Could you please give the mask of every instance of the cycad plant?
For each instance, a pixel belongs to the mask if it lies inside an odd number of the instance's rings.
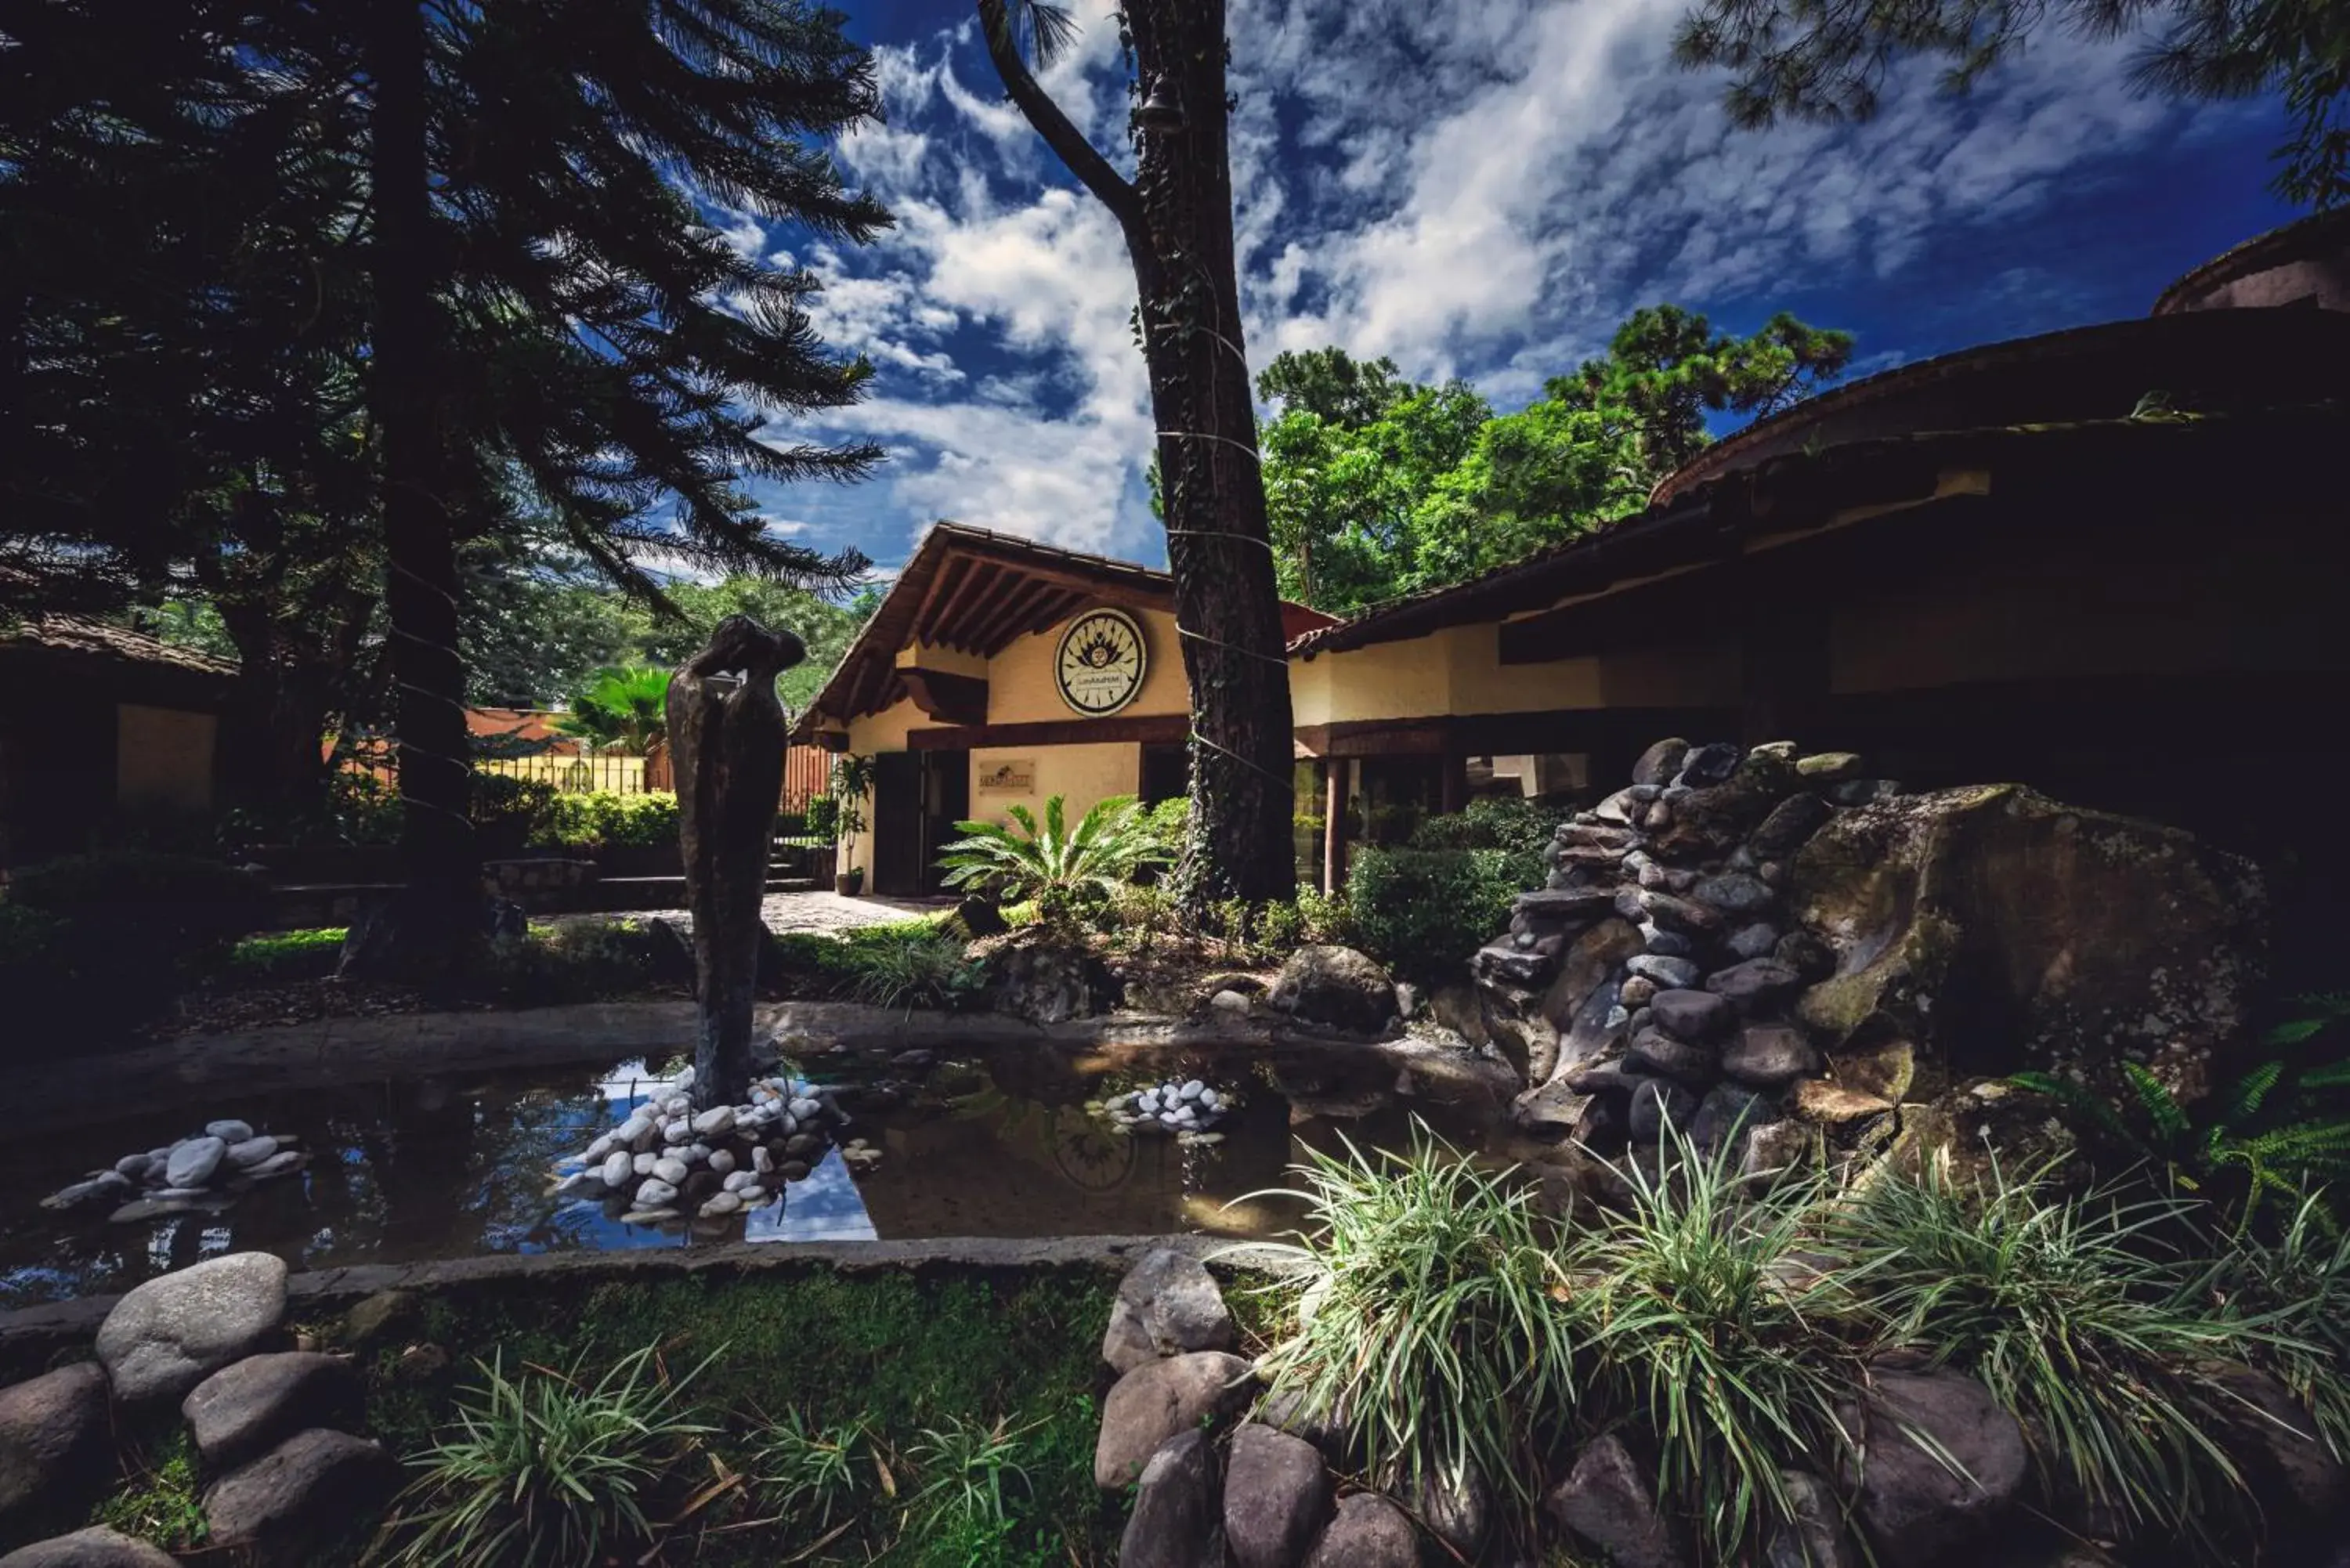
[[[556,720],[553,727],[561,733],[584,739],[598,749],[642,757],[666,740],[665,700],[671,675],[667,670],[647,667],[598,669],[585,687],[571,696],[570,711]]]
[[[1113,795],[1097,802],[1071,830],[1066,822],[1065,797],[1056,794],[1046,800],[1042,826],[1027,806],[1015,805],[1007,813],[1017,828],[968,819],[956,824],[963,836],[948,846],[939,857],[946,888],[988,888],[1001,903],[1035,901],[1046,924],[1067,925],[1086,906],[1106,899],[1144,867],[1164,863],[1165,852],[1133,795]]]
[[[479,1366],[484,1383],[462,1393],[455,1428],[442,1442],[409,1461],[419,1472],[369,1551],[369,1561],[409,1568],[533,1568],[548,1563],[598,1563],[626,1549],[629,1561],[655,1532],[643,1501],[690,1448],[716,1428],[696,1423],[681,1399],[708,1360],[674,1380],[665,1376],[650,1345],[625,1357],[592,1385],[536,1367],[509,1379],[501,1358]]]

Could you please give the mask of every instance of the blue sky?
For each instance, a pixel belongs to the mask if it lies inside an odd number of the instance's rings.
[[[1232,0],[1235,193],[1250,360],[1327,343],[1392,358],[1415,379],[1465,375],[1505,409],[1602,347],[1613,325],[1638,306],[1669,299],[1743,331],[1781,307],[1858,335],[1857,367],[1869,370],[1981,342],[2143,313],[2165,282],[2203,258],[2294,215],[2264,192],[2283,117],[2272,102],[2189,105],[2138,95],[2127,80],[2131,45],[2093,45],[2053,28],[1968,99],[1935,92],[1929,67],[1897,78],[1873,124],[1738,133],[1722,120],[1715,78],[1676,71],[1665,57],[1678,0]],[[827,339],[876,362],[872,396],[845,415],[784,432],[875,439],[891,453],[877,478],[851,487],[797,486],[761,495],[775,526],[811,545],[855,545],[887,568],[940,516],[1152,562],[1164,560],[1142,486],[1150,441],[1143,366],[1128,333],[1133,281],[1115,225],[1071,181],[1000,94],[964,0],[838,0],[878,57],[889,121],[838,148],[848,176],[891,205],[899,225],[873,246],[842,250],[740,216],[729,221],[734,242],[814,269],[828,285],[815,311]],[[1095,142],[1124,165],[1125,93],[1107,0],[1079,0],[1082,46],[1046,83]]]

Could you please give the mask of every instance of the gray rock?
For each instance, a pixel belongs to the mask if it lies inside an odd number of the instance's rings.
[[[1700,976],[1699,967],[1690,960],[1644,952],[1627,961],[1625,966],[1629,974],[1650,980],[1663,990],[1689,989],[1697,985]]]
[[[1771,959],[1749,960],[1707,976],[1704,989],[1726,999],[1742,1012],[1771,1006],[1802,987],[1803,980],[1797,971]]]
[[[143,1179],[153,1161],[151,1156],[143,1153],[134,1153],[124,1157],[117,1161],[113,1168],[119,1173],[134,1181]]]
[[[1628,1009],[1648,1006],[1660,989],[1654,981],[1639,975],[1630,975],[1621,982],[1618,997],[1619,1004]]]
[[[642,1208],[650,1208],[671,1203],[679,1195],[679,1187],[656,1177],[648,1177],[639,1184],[633,1199]]]
[[[1419,1557],[1416,1533],[1408,1517],[1392,1503],[1374,1493],[1358,1492],[1339,1500],[1332,1521],[1305,1563],[1305,1568],[1419,1568]]]
[[[1695,952],[1695,944],[1690,938],[1678,932],[1651,926],[1644,929],[1644,950],[1649,954],[1671,958],[1689,958]]]
[[[99,1363],[83,1361],[0,1390],[0,1527],[14,1526],[22,1517],[37,1511],[67,1518],[88,1505],[106,1487],[113,1469],[108,1377]]]
[[[1711,1041],[1728,1032],[1734,1021],[1734,1009],[1727,999],[1708,992],[1685,989],[1659,990],[1648,1004],[1656,1027],[1686,1041]]]
[[[1271,1006],[1301,1021],[1371,1036],[1387,1033],[1398,1020],[1393,977],[1374,961],[1355,950],[1335,946],[1311,946],[1299,949],[1284,963],[1267,999]]]
[[[2030,1469],[2024,1434],[1980,1382],[1954,1373],[1878,1370],[1865,1406],[1845,1407],[1838,1419],[1860,1452],[1859,1474],[1844,1480],[1856,1486],[1856,1515],[1884,1568],[1934,1568],[1996,1531],[2022,1498]]]
[[[1659,786],[1671,783],[1679,773],[1691,750],[1690,742],[1678,738],[1669,738],[1651,743],[1635,763],[1631,771],[1631,780],[1634,784]]]
[[[1822,1070],[1823,1057],[1810,1044],[1801,1029],[1789,1023],[1747,1024],[1723,1054],[1721,1066],[1725,1075],[1742,1084],[1763,1089],[1775,1089],[1800,1078],[1814,1075]]]
[[[208,1123],[204,1129],[205,1136],[219,1139],[225,1145],[233,1145],[254,1138],[256,1133],[249,1123],[236,1119],[224,1119]]]
[[[254,1180],[263,1180],[291,1173],[303,1168],[307,1162],[307,1157],[300,1150],[282,1149],[250,1168],[245,1174]]]
[[[1747,1128],[1769,1118],[1770,1112],[1762,1096],[1752,1090],[1734,1084],[1717,1084],[1707,1093],[1688,1129],[1690,1140],[1700,1152],[1711,1153],[1726,1144],[1741,1144]]]
[[[1659,1511],[1641,1469],[1621,1441],[1610,1434],[1595,1439],[1581,1451],[1569,1475],[1544,1497],[1544,1510],[1557,1524],[1602,1551],[1616,1568],[1687,1568],[1693,1561],[1687,1542]]]
[[[0,1568],[179,1568],[176,1559],[151,1544],[102,1526],[82,1530],[65,1536],[29,1544],[0,1557]]]
[[[1691,896],[1699,901],[1727,913],[1751,916],[1768,909],[1776,898],[1770,888],[1755,877],[1733,872],[1700,878],[1691,889]]]
[[[1814,794],[1800,794],[1789,796],[1772,810],[1750,837],[1749,844],[1757,857],[1766,859],[1780,858],[1796,850],[1834,815],[1832,806]]]
[[[66,1187],[40,1200],[42,1209],[68,1210],[100,1203],[115,1204],[137,1187],[131,1179],[109,1168],[92,1178]]]
[[[338,1431],[316,1429],[300,1432],[260,1458],[223,1478],[207,1490],[203,1501],[213,1542],[244,1545],[257,1563],[292,1567],[315,1561],[315,1548],[347,1533],[357,1521],[372,1516],[399,1484],[399,1465],[378,1443]]]
[[[1513,903],[1513,916],[1552,925],[1563,925],[1597,919],[1612,911],[1616,897],[1612,889],[1603,888],[1542,889],[1520,894]]]
[[[1848,779],[1830,786],[1829,798],[1836,805],[1846,806],[1863,806],[1894,799],[1902,794],[1901,786],[1894,781],[1878,779]]]
[[[1118,1562],[1125,1568],[1223,1568],[1225,1548],[1214,1451],[1203,1431],[1194,1429],[1178,1433],[1154,1452],[1141,1471],[1133,1512],[1121,1537]]]
[[[1721,914],[1710,905],[1668,892],[1643,889],[1638,896],[1640,909],[1659,927],[1693,938],[1708,937],[1719,929],[1722,922]]]
[[[109,1216],[109,1222],[116,1224],[134,1224],[195,1212],[203,1206],[192,1199],[149,1198],[134,1200],[113,1210]]]
[[[1135,1480],[1152,1455],[1171,1438],[1243,1408],[1251,1396],[1251,1364],[1235,1355],[1211,1351],[1186,1354],[1141,1365],[1121,1376],[1105,1399],[1095,1459],[1095,1479],[1100,1490],[1116,1492]]]
[[[1825,940],[1809,931],[1798,929],[1782,936],[1772,955],[1776,961],[1794,971],[1807,982],[1816,982],[1833,973],[1837,966],[1835,952]]]
[[[1688,1042],[1651,1027],[1632,1036],[1623,1064],[1631,1071],[1659,1075],[1701,1089],[1720,1076],[1718,1054],[1711,1046]]]
[[[607,1187],[616,1190],[625,1188],[634,1176],[634,1157],[626,1150],[615,1150],[608,1155],[602,1162],[598,1174]]]
[[[719,1137],[732,1130],[735,1122],[735,1111],[731,1106],[718,1106],[693,1116],[690,1124],[692,1133],[706,1137]]]
[[[1695,789],[1722,784],[1737,771],[1742,753],[1737,746],[1723,742],[1696,747],[1688,753],[1672,782],[1677,787]]]
[[[248,1169],[264,1162],[278,1152],[279,1140],[274,1137],[257,1136],[231,1143],[226,1151],[227,1163],[238,1170]]]
[[[1409,1505],[1423,1528],[1458,1561],[1478,1562],[1492,1529],[1494,1510],[1492,1490],[1482,1474],[1472,1468],[1457,1476],[1417,1472],[1407,1488]]]
[[[1292,1389],[1268,1393],[1251,1418],[1255,1423],[1312,1444],[1330,1465],[1344,1469],[1357,1457],[1350,1451],[1351,1439],[1345,1422],[1337,1414],[1315,1415],[1309,1412],[1304,1395]]]
[[[655,1161],[651,1173],[654,1178],[672,1188],[681,1188],[691,1174],[691,1168],[682,1158],[671,1157]]]
[[[286,1311],[288,1271],[283,1260],[266,1253],[243,1252],[207,1261],[139,1285],[115,1305],[97,1333],[96,1352],[110,1376],[117,1397],[130,1405],[182,1397],[209,1374],[268,1346],[279,1329]]]
[[[1782,1481],[1790,1503],[1789,1517],[1770,1527],[1764,1554],[1764,1568],[1865,1568],[1862,1555],[1844,1527],[1842,1506],[1825,1481],[1805,1471],[1782,1470]]]
[[[1121,1374],[1148,1360],[1192,1352],[1229,1350],[1235,1340],[1234,1322],[1212,1277],[1198,1260],[1171,1249],[1160,1248],[1146,1252],[1120,1281],[1103,1348],[1104,1360]]]
[[[1225,1473],[1222,1517],[1226,1544],[1239,1568],[1295,1568],[1303,1559],[1331,1512],[1333,1485],[1322,1453],[1306,1439],[1252,1420],[1237,1427],[1233,1434]]]
[[[2309,1410],[2274,1376],[2242,1367],[2230,1367],[2212,1374],[2221,1389],[2239,1405],[2223,1421],[2222,1443],[2245,1476],[2273,1532],[2296,1535],[2323,1531],[2350,1504],[2350,1471],[2332,1452]]]
[[[1811,784],[1830,784],[1858,775],[1864,769],[1864,761],[1857,753],[1837,752],[1801,756],[1794,764],[1797,775]]]
[[[1740,928],[1727,939],[1725,945],[1732,955],[1740,960],[1771,957],[1780,934],[1769,922],[1757,921]]]
[[[403,1332],[414,1324],[421,1312],[421,1303],[413,1294],[405,1291],[387,1290],[369,1295],[351,1307],[344,1315],[342,1342],[352,1348],[365,1349]]]
[[[322,1427],[348,1431],[359,1427],[364,1411],[364,1390],[348,1358],[307,1352],[287,1352],[251,1356],[209,1376],[188,1396],[182,1407],[203,1460],[214,1472],[229,1470],[255,1459],[300,1431]]]
[[[174,1151],[166,1163],[165,1179],[168,1186],[175,1188],[198,1188],[210,1180],[226,1157],[228,1144],[219,1137],[208,1136],[192,1141]]]
[[[1629,1104],[1628,1123],[1630,1140],[1637,1144],[1660,1142],[1666,1125],[1685,1127],[1700,1105],[1696,1096],[1676,1083],[1659,1078],[1642,1078],[1635,1085]]]

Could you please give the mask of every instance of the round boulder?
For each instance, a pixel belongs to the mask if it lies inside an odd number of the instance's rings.
[[[0,1557],[0,1568],[178,1568],[176,1559],[151,1544],[105,1527],[92,1527],[68,1535],[30,1544]]]
[[[251,1356],[207,1377],[185,1399],[182,1407],[203,1462],[214,1471],[227,1470],[262,1454],[296,1433],[314,1428],[355,1428],[365,1409],[363,1388],[351,1363],[343,1357],[309,1352],[288,1352]]]
[[[214,1484],[204,1495],[204,1508],[212,1539],[220,1543],[244,1545],[259,1564],[297,1564],[315,1561],[315,1547],[343,1536],[359,1521],[371,1514],[398,1485],[399,1465],[380,1444],[338,1431],[316,1429],[302,1432]]]
[[[1417,1535],[1408,1517],[1394,1504],[1373,1493],[1355,1493],[1339,1501],[1333,1520],[1305,1561],[1305,1568],[1419,1568],[1419,1557]]]
[[[1952,1560],[1995,1528],[2022,1498],[2030,1469],[2024,1432],[1982,1384],[1960,1374],[1879,1371],[1875,1375],[1866,1408],[1847,1407],[1838,1417],[1860,1450],[1856,1515],[1886,1568],[1929,1568]]]
[[[247,1251],[210,1260],[139,1285],[118,1303],[99,1329],[95,1345],[119,1398],[129,1404],[182,1397],[210,1373],[267,1347],[282,1324],[286,1305],[287,1265],[275,1255]]]
[[[1332,1486],[1325,1460],[1312,1443],[1259,1422],[1247,1422],[1235,1428],[1227,1464],[1223,1501],[1223,1525],[1227,1546],[1239,1568],[1289,1568],[1300,1562],[1331,1512]]]
[[[1384,1034],[1399,1019],[1394,981],[1379,964],[1360,951],[1340,946],[1310,946],[1297,950],[1282,967],[1269,997],[1270,1005],[1300,1021],[1366,1035]]]
[[[1120,1374],[1158,1357],[1191,1352],[1230,1349],[1234,1340],[1233,1320],[1212,1277],[1196,1258],[1162,1247],[1147,1252],[1119,1283],[1103,1347],[1104,1360]]]
[[[1223,1568],[1224,1550],[1214,1452],[1202,1431],[1194,1429],[1177,1434],[1155,1452],[1142,1470],[1133,1512],[1123,1533],[1118,1560],[1123,1568]]]
[[[1095,1479],[1101,1490],[1117,1492],[1136,1480],[1149,1459],[1170,1438],[1239,1410],[1250,1398],[1251,1363],[1222,1352],[1198,1352],[1145,1363],[1124,1375],[1112,1388],[1104,1404],[1095,1460]]]
[[[0,1391],[0,1522],[12,1522],[35,1511],[68,1515],[105,1485],[111,1458],[107,1375],[96,1362],[85,1362],[64,1367]]]
[[[1579,1454],[1570,1474],[1544,1498],[1544,1510],[1557,1524],[1607,1553],[1607,1560],[1622,1568],[1687,1568],[1692,1561],[1682,1536],[1659,1511],[1643,1470],[1621,1440],[1610,1435],[1596,1438]]]

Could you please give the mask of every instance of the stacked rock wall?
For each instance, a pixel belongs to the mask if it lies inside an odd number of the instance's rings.
[[[1669,1125],[1708,1151],[1731,1141],[1750,1167],[1781,1165],[1827,1131],[1854,1142],[1879,1143],[1900,1127],[1899,1108],[1972,1076],[2052,1066],[2091,1078],[2124,1057],[2151,1064],[2189,1098],[2208,1082],[2212,1056],[2241,1037],[2264,952],[2264,897],[2251,866],[2158,826],[2067,808],[2013,784],[1908,794],[1848,753],[1800,754],[1792,742],[1739,748],[1663,740],[1643,753],[1629,784],[1556,830],[1546,885],[1518,898],[1510,929],[1475,955],[1486,1017],[1525,1044],[1528,1087],[1516,1105],[1523,1127],[1604,1152],[1659,1141]]]

